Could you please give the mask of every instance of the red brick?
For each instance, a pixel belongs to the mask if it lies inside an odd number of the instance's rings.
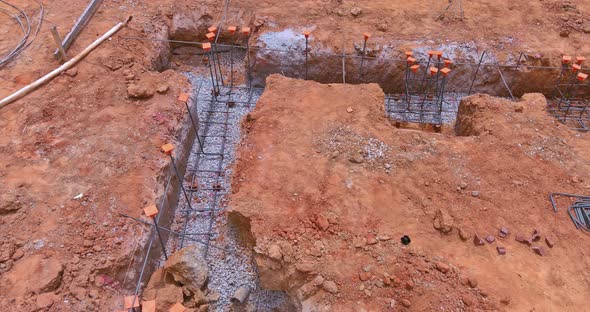
[[[499,255],[504,255],[506,254],[506,250],[505,247],[499,246],[496,247],[496,248]]]
[[[554,244],[554,241],[548,237],[547,238],[546,236],[545,241],[548,247],[553,248]]]
[[[483,240],[478,236],[480,235],[475,234],[474,237],[473,241],[475,245],[480,246],[484,245],[485,244]]]
[[[485,240],[489,243],[491,244],[492,243],[495,241],[495,237],[492,235],[490,235],[486,237]]]

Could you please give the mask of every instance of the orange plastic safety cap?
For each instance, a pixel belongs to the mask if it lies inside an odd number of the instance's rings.
[[[442,51],[434,51],[434,54],[437,55],[438,58],[440,59],[442,57],[443,53]]]
[[[416,59],[412,57],[408,57],[407,60],[409,64],[413,64],[416,60]]]
[[[152,300],[148,301],[143,301],[141,305],[142,311],[143,312],[156,312],[156,302],[155,300]]]
[[[216,26],[212,26],[208,28],[208,31],[214,33],[217,31],[217,27]]]
[[[243,34],[248,35],[249,35],[251,30],[250,31],[250,27],[243,27],[241,31]]]
[[[434,55],[436,55],[436,51],[430,50],[432,51],[427,51],[427,54],[431,57]]]
[[[175,303],[174,305],[170,307],[169,312],[185,312],[186,310],[186,308],[180,303]]]
[[[211,48],[211,43],[206,42],[208,43],[203,43],[202,45],[202,49],[205,51],[209,51]]]
[[[444,66],[447,67],[453,63],[451,60],[447,59],[445,59],[444,62]]]
[[[577,78],[579,81],[583,81],[587,79],[588,75],[583,73],[578,73]]]
[[[577,56],[576,59],[576,63],[578,64],[582,64],[586,59],[585,57],[581,56]]]
[[[153,217],[158,214],[158,210],[156,206],[152,204],[148,206],[143,209],[146,216],[151,217]]]
[[[564,55],[562,58],[562,62],[565,63],[570,63],[572,61],[572,57],[568,55]]]
[[[178,96],[178,100],[182,102],[187,102],[189,99],[189,94],[187,93],[182,93]]]
[[[369,39],[371,36],[371,34],[366,32],[362,34],[364,35],[363,36],[365,41]]]
[[[237,31],[237,27],[235,26],[229,26],[228,29],[229,32],[233,34],[234,33]]]
[[[575,72],[581,69],[581,66],[577,64],[573,64],[575,65],[572,65],[572,70]]]
[[[437,73],[438,72],[438,68],[434,67],[430,67],[429,70],[432,75]]]
[[[309,31],[304,31],[303,34],[305,37],[305,38],[309,38],[311,32]]]
[[[206,34],[206,36],[209,41],[213,41],[214,40],[216,36],[215,34],[216,33],[210,32]]]
[[[451,73],[451,69],[444,67],[446,68],[441,69],[440,72],[445,76],[447,76],[450,71]]]
[[[138,297],[137,299],[137,296],[128,296],[124,297],[124,307],[125,309],[129,309],[140,306],[140,302]]]
[[[174,150],[174,145],[173,145],[169,143],[166,144],[161,146],[161,150],[166,154],[171,155],[173,150]]]
[[[413,55],[413,52],[411,51],[406,51],[405,53],[406,57],[409,57]]]
[[[418,68],[419,70],[420,65],[416,65],[418,64],[411,66],[410,68],[413,72],[417,72]]]

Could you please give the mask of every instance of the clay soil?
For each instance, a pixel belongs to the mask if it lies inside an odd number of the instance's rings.
[[[26,97],[0,110],[0,263],[0,311],[103,311],[121,307],[121,297],[131,293],[136,276],[126,276],[127,269],[137,265],[135,258],[144,247],[148,232],[136,223],[119,217],[120,212],[140,217],[142,208],[161,196],[167,162],[157,148],[165,142],[177,142],[180,127],[186,119],[183,105],[176,100],[179,93],[189,91],[190,87],[179,71],[191,71],[191,67],[181,63],[163,64],[157,49],[162,47],[154,42],[126,40],[121,36],[151,37],[166,30],[175,14],[205,10],[216,24],[222,18],[224,4],[219,1],[159,1],[105,0],[96,14],[67,53],[75,55],[118,22],[133,14],[133,22],[96,50],[67,74],[61,75]],[[401,249],[389,242],[390,251],[413,262],[418,261],[404,253],[419,245],[428,252],[425,259],[439,256],[478,277],[481,288],[489,292],[489,299],[482,299],[478,292],[461,286],[451,298],[456,300],[459,292],[471,295],[477,307],[494,307],[496,297],[515,290],[511,282],[518,281],[520,293],[513,292],[510,307],[543,307],[540,302],[573,308],[580,300],[585,277],[583,256],[573,245],[583,242],[562,215],[554,216],[547,209],[545,198],[549,190],[583,191],[583,184],[569,184],[574,171],[569,154],[561,155],[578,139],[562,128],[546,141],[533,131],[529,137],[518,135],[524,146],[544,148],[534,153],[552,152],[566,160],[559,165],[532,156],[517,166],[496,157],[496,165],[487,159],[488,152],[472,152],[465,141],[490,140],[489,151],[507,153],[501,146],[506,143],[493,135],[436,141],[444,160],[453,155],[454,164],[436,170],[460,170],[470,154],[477,158],[469,162],[482,180],[482,186],[467,176],[468,190],[452,193],[460,178],[445,174],[437,184],[435,170],[417,175],[407,168],[406,186],[395,186],[404,189],[416,184],[412,200],[397,193],[383,195],[380,200],[385,203],[374,212],[390,217],[359,213],[359,222],[369,217],[391,225],[387,232],[395,239],[402,232],[410,233],[414,241],[409,248]],[[282,1],[232,1],[227,16],[243,16],[233,20],[236,24],[252,26],[257,33],[272,25],[278,28],[318,26],[315,40],[336,48],[349,41],[348,51],[352,50],[352,42],[362,30],[372,32],[377,40],[411,39],[442,40],[451,39],[472,40],[500,51],[529,51],[533,53],[588,52],[588,1],[552,1],[528,2],[476,0],[464,3],[467,20],[434,22],[433,18],[444,4],[432,5],[427,1],[408,6],[408,1],[302,1],[286,3]],[[555,232],[558,243],[547,258],[537,258],[523,247],[516,261],[506,261],[517,254],[511,248],[505,258],[496,258],[488,247],[476,249],[446,235],[434,241],[430,224],[418,227],[419,221],[428,224],[432,207],[408,218],[408,209],[392,218],[389,210],[420,199],[432,206],[445,197],[450,204],[443,207],[461,221],[460,206],[448,200],[475,204],[465,224],[479,230],[485,220],[494,221],[481,231],[491,231],[501,224],[528,231],[538,224],[545,233]],[[33,43],[11,63],[0,71],[0,97],[5,97],[59,66],[52,56],[54,46],[49,29],[54,24],[63,36],[84,9],[86,2],[57,0],[45,2],[46,15],[39,34]],[[17,25],[3,14],[0,21],[1,51],[6,51],[19,40]],[[339,283],[340,293],[353,293],[352,271],[342,275],[334,274],[342,267],[325,272]],[[427,149],[432,134],[417,133],[406,139],[408,149]],[[35,16],[38,11],[36,2],[25,0],[10,1]],[[128,85],[136,85],[147,91],[141,98],[129,97]],[[370,127],[388,129],[378,136],[407,132],[393,130],[382,121]],[[495,282],[482,276],[503,268],[507,270]],[[308,155],[316,148],[325,151],[319,141],[313,148],[293,146]],[[560,255],[580,258],[570,264],[556,261]],[[308,181],[292,173],[295,182],[312,185],[317,177]],[[476,185],[482,195],[477,199],[466,195]],[[461,282],[458,276],[444,278],[446,286]],[[523,276],[520,280],[510,274],[517,264]],[[514,208],[510,215],[498,214],[495,209],[508,209],[506,205]],[[361,7],[362,13],[355,18],[349,13],[352,7]],[[385,185],[391,185],[392,175],[381,173]],[[302,164],[290,163],[293,167],[287,172],[298,173]],[[359,192],[357,201],[368,200],[368,193]],[[357,258],[350,266],[357,272],[361,263]],[[483,180],[486,165],[493,180]],[[359,114],[362,107],[355,107],[355,113],[343,115],[349,118]],[[358,228],[352,235],[365,235],[366,229]],[[340,158],[337,163],[347,168],[352,165]],[[538,127],[553,127],[549,119]],[[403,173],[396,166],[391,172],[396,176]],[[433,192],[422,183],[427,183],[442,193]],[[561,30],[569,30],[569,37],[560,37]],[[377,88],[369,86],[371,93],[379,97]],[[432,166],[443,163],[430,156]],[[524,182],[518,187],[511,186],[512,180]],[[524,225],[528,217],[539,223]],[[255,20],[264,20],[263,26],[255,27]],[[343,111],[334,107],[334,119]],[[304,212],[297,220],[313,217]],[[418,307],[414,295],[405,294]],[[369,124],[359,122],[357,131]],[[500,180],[503,173],[514,177]],[[478,255],[479,262],[466,256]],[[340,33],[351,40],[340,40]],[[292,193],[306,194],[302,189]],[[503,267],[495,261],[507,262]],[[318,97],[324,103],[334,104]]]
[[[377,85],[326,85],[271,75],[266,89],[255,110],[243,124],[245,135],[240,147],[230,204],[234,221],[243,228],[245,241],[253,245],[263,287],[286,290],[301,301],[303,306],[328,311],[384,311],[390,309],[424,311],[440,310],[579,311],[590,290],[586,244],[588,236],[577,230],[563,209],[554,214],[547,195],[555,191],[586,193],[590,187],[588,138],[568,129],[546,114],[544,96],[530,93],[515,103],[483,95],[475,95],[463,100],[460,107],[456,133],[451,129],[442,134],[395,128],[385,116],[383,108],[384,95]],[[544,247],[547,255],[539,256],[528,246],[514,240],[516,234],[530,238],[536,228],[543,238],[532,245]],[[478,247],[472,240],[476,234],[483,238],[493,234],[495,241]],[[505,239],[497,236],[503,226],[511,232]],[[404,234],[412,239],[407,247],[399,242]],[[498,255],[497,246],[506,247],[506,255]],[[556,245],[552,249],[545,244],[546,236]]]

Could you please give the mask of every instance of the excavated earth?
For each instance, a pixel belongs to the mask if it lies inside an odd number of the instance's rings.
[[[299,301],[304,311],[384,311],[390,309],[424,311],[441,310],[580,311],[590,290],[590,263],[585,245],[588,237],[576,229],[564,210],[554,213],[548,199],[549,192],[587,193],[590,188],[590,148],[588,137],[568,129],[546,114],[544,97],[540,94],[526,94],[518,103],[479,94],[466,98],[461,102],[455,130],[440,134],[395,128],[384,115],[384,94],[376,84],[359,85],[323,84],[271,75],[266,82],[267,87],[256,108],[242,124],[244,137],[238,151],[230,201],[230,221],[241,230],[243,241],[254,249],[262,287],[286,291]],[[529,246],[515,241],[516,234],[530,238],[534,230],[539,231],[542,239],[532,243],[545,249],[545,256],[537,255]],[[474,235],[496,237],[494,242],[479,246],[473,243]],[[506,239],[497,236],[502,227],[510,230]],[[399,240],[405,234],[412,239],[406,247]],[[498,255],[498,246],[506,248],[506,255]],[[546,245],[545,237],[555,244],[552,248]]]
[[[185,106],[176,99],[181,92],[192,92],[184,73],[198,71],[201,50],[160,41],[135,40],[128,37],[203,41],[207,26],[220,23],[252,27],[251,46],[289,48],[285,43],[304,30],[312,30],[312,51],[331,53],[357,53],[362,32],[371,32],[370,55],[396,57],[409,47],[422,54],[430,48],[441,48],[460,59],[475,61],[484,47],[501,62],[516,60],[521,51],[527,55],[525,65],[557,65],[561,53],[588,55],[590,26],[588,1],[560,0],[531,1],[491,0],[464,1],[465,20],[434,20],[447,1],[411,3],[397,0],[363,1],[229,1],[228,10],[224,10],[225,1],[169,1],[105,0],[69,50],[70,57],[77,54],[114,25],[132,15],[134,20],[73,68],[0,112],[0,311],[104,311],[122,308],[122,297],[133,293],[150,232],[149,228],[119,216],[119,212],[141,218],[142,208],[163,198],[170,165],[158,148],[165,142],[175,143],[181,161],[191,143]],[[479,288],[490,295],[482,300],[475,290],[457,286],[478,307],[494,307],[496,292],[508,294],[516,286],[508,309],[542,308],[541,301],[559,302],[573,311],[585,278],[583,251],[570,246],[583,246],[582,240],[562,215],[548,214],[545,192],[557,190],[583,192],[584,178],[572,168],[573,155],[581,155],[576,162],[581,165],[584,154],[573,147],[580,139],[548,118],[531,131],[517,130],[508,142],[520,141],[521,145],[507,150],[495,127],[487,130],[484,135],[455,138],[417,132],[395,138],[406,142],[396,159],[403,163],[430,151],[431,144],[437,144],[441,157],[451,157],[453,167],[440,167],[441,162],[430,157],[432,170],[404,171],[415,182],[396,185],[395,192],[412,189],[410,197],[378,197],[387,204],[373,208],[384,214],[404,203],[410,205],[394,218],[378,218],[384,222],[403,224],[405,228],[390,227],[391,240],[366,247],[368,251],[383,245],[393,255],[416,262],[408,253],[418,247],[441,249],[423,259],[442,258],[479,278]],[[523,249],[522,258],[506,261],[515,255],[511,249],[503,259],[491,258],[492,250],[458,242],[453,235],[427,240],[420,237],[430,230],[431,207],[443,203],[456,222],[465,223],[465,230],[492,231],[508,218],[528,232],[537,223],[548,224],[543,232],[555,231],[559,243],[546,258],[536,258]],[[49,27],[55,25],[63,37],[84,9],[86,1],[57,0],[45,3],[45,16],[39,34],[28,48],[0,71],[0,97],[4,98],[59,66],[52,55],[55,48]],[[262,85],[270,71],[301,76],[301,35],[295,41],[296,57],[253,53],[254,79]],[[441,184],[453,191],[458,181],[438,176],[438,170],[460,174],[470,158],[477,174],[486,168],[491,180],[478,181],[462,177],[468,184],[466,190],[444,193]],[[0,14],[0,52],[9,51],[20,39],[19,27],[6,15]],[[317,79],[328,81],[341,73],[334,70],[341,60],[314,59],[309,72]],[[512,82],[515,91],[543,89],[558,73],[549,72]],[[493,69],[486,66],[476,84],[476,91],[493,91],[503,87]],[[401,76],[381,72],[384,65],[372,61],[366,63],[371,82],[386,78],[395,85]],[[324,279],[337,283],[340,297],[357,282],[326,271]],[[40,11],[36,2],[29,0],[10,0],[35,18]],[[509,164],[503,157],[511,157],[509,151],[526,149],[530,158]],[[417,308],[416,292],[400,291],[399,295],[389,294],[387,298],[413,300],[411,307]],[[398,236],[406,232],[414,239],[409,248],[396,249]],[[413,204],[420,206],[421,214],[411,214],[428,224],[420,226],[407,220]],[[489,268],[506,269],[496,282],[485,282]],[[541,111],[525,109],[519,117],[540,120]],[[275,65],[283,56],[288,64],[297,61],[297,72]],[[386,133],[407,133],[374,121],[367,126],[386,129]],[[549,270],[547,265],[566,255],[581,258],[569,263],[559,262]],[[325,140],[314,142],[313,149],[334,151]],[[459,276],[449,272],[444,285],[454,288]],[[302,183],[304,176],[289,175],[295,182],[312,185],[320,176]],[[483,184],[479,198],[466,196],[479,183]],[[393,177],[404,173],[394,161],[389,168]],[[358,61],[346,65],[350,79],[358,68]],[[518,284],[509,272],[517,264],[521,273]],[[412,268],[400,262],[399,279],[408,280],[402,273]],[[476,255],[479,261],[459,262],[465,254]],[[351,134],[350,129],[333,128],[331,134]],[[308,280],[309,272],[292,281],[296,285]],[[473,142],[489,148],[485,153],[466,143]],[[514,69],[508,79],[527,72],[523,69]],[[358,223],[372,216],[360,210]],[[361,183],[350,177],[350,188],[355,189]],[[307,161],[290,168],[297,174]],[[322,236],[341,225],[330,224]],[[346,116],[351,118],[361,110],[352,104],[354,111]],[[359,193],[357,203],[363,203],[367,194]],[[530,130],[534,123],[515,123]],[[316,107],[306,113],[321,116]],[[463,85],[470,72],[456,81]],[[366,168],[367,160],[351,169]],[[457,203],[473,204],[469,211]],[[362,86],[371,89],[379,95],[377,86]],[[383,171],[383,186],[390,175]],[[352,235],[364,236],[359,227]],[[427,294],[425,287],[417,286],[418,291]],[[380,294],[370,286],[373,298]],[[323,303],[337,299],[331,294]],[[541,137],[544,128],[553,131]],[[485,226],[483,219],[496,222]],[[337,157],[338,163],[352,165]]]

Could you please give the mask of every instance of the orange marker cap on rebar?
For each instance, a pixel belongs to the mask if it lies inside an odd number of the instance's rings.
[[[437,59],[441,59],[443,54],[443,51],[434,51],[436,56],[439,58]]]
[[[233,34],[237,31],[237,27],[235,26],[228,26],[228,31],[232,34]]]
[[[410,69],[415,73],[416,73],[420,66],[420,65],[417,64],[410,67]]]
[[[156,312],[156,302],[155,300],[151,300],[149,301],[142,301],[141,306],[142,309],[140,310],[143,312]]]
[[[138,297],[136,296],[127,296],[125,297],[124,298],[124,308],[127,309],[135,308],[140,306],[140,302]]]
[[[579,81],[583,81],[587,79],[588,75],[583,73],[578,73],[577,78]]]
[[[152,204],[148,206],[143,209],[146,216],[151,217],[153,217],[158,214],[158,210],[156,206]]]
[[[438,72],[438,68],[434,67],[430,67],[429,70],[431,75],[433,75],[437,73]]]
[[[416,60],[416,59],[412,57],[408,57],[407,60],[407,61],[409,64],[413,64]]]
[[[249,35],[251,31],[250,28],[251,27],[243,27],[241,30],[242,33],[246,35]]]
[[[211,43],[206,42],[208,43],[203,43],[202,45],[202,49],[207,52],[208,51],[211,49]]]
[[[178,100],[185,103],[189,100],[189,96],[190,97],[188,93],[182,93],[178,96]]]
[[[446,67],[444,68],[443,68],[439,71],[444,75],[442,76],[447,76],[450,71],[451,73],[451,69],[450,69]]]
[[[406,51],[405,53],[406,57],[410,57],[413,56],[413,52],[411,51]]]
[[[311,32],[309,31],[304,31],[303,34],[305,38],[309,38]]]
[[[217,31],[217,27],[216,26],[212,26],[207,29],[207,30],[212,33],[215,33]]]
[[[576,63],[578,64],[582,64],[586,59],[585,57],[581,56],[577,56],[576,59]]]
[[[173,306],[170,307],[169,312],[184,312],[186,311],[186,307],[185,307],[180,303],[176,302]]]
[[[168,155],[171,155],[173,150],[175,149],[174,145],[173,145],[169,143],[166,144],[161,146],[161,151]]]
[[[207,39],[211,42],[212,41],[214,40],[216,36],[215,33],[211,32],[210,32],[206,34]]]
[[[366,32],[364,34],[363,32],[363,37],[366,42],[371,36],[371,34]]]
[[[577,64],[573,64],[572,66],[572,70],[575,72],[578,72],[576,71],[581,70],[581,66]]]
[[[447,67],[448,67],[453,63],[452,60],[446,59],[444,61],[444,66]]]
[[[431,57],[436,54],[436,51],[431,50],[426,52],[428,53],[427,54]]]
[[[568,55],[564,55],[562,58],[562,62],[565,64],[570,63],[572,61],[572,57]]]

